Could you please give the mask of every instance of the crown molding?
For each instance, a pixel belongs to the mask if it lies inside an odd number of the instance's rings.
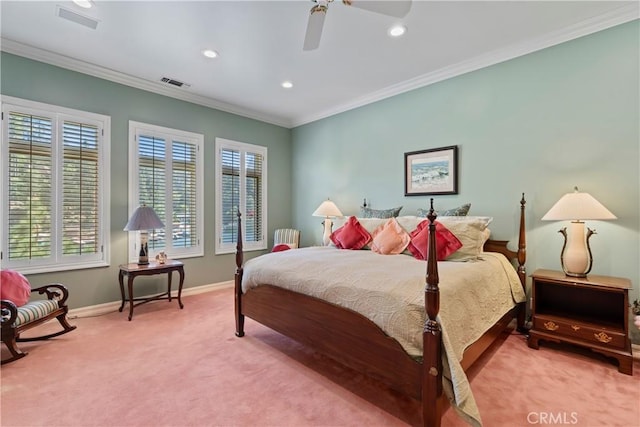
[[[0,38],[0,50],[12,54],[96,77],[117,83],[177,99],[264,122],[288,128],[293,124],[284,118],[271,115],[223,102],[207,97],[187,92],[183,90],[133,76],[93,64],[62,55],[4,38]]]
[[[316,114],[293,118],[293,127],[300,126],[397,95],[503,62],[537,51],[632,21],[640,19],[640,3],[634,2],[593,18],[582,21],[576,24],[521,43],[511,45],[434,71],[383,89]]]

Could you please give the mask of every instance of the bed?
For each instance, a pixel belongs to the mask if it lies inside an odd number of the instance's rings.
[[[481,326],[481,331],[460,341],[455,328],[463,324],[462,334],[472,322],[453,313],[452,304],[440,306],[441,293],[439,276],[442,269],[444,303],[455,295],[453,264],[473,272],[474,278],[463,278],[467,286],[482,274],[471,269],[474,263],[449,263],[436,260],[436,217],[432,199],[428,218],[428,256],[425,262],[403,255],[385,257],[366,251],[352,251],[323,247],[299,249],[261,256],[244,263],[241,234],[237,243],[235,285],[235,316],[237,337],[244,337],[244,320],[248,317],[314,349],[358,371],[380,380],[392,388],[421,402],[424,426],[439,426],[442,415],[449,402],[471,425],[481,423],[464,371],[469,368],[516,317],[518,328],[524,327],[524,302],[526,249],[524,218],[525,198],[521,199],[517,250],[508,249],[506,241],[489,239],[484,244],[482,259],[477,265],[494,264],[511,280],[512,302],[508,308],[494,309],[489,325]],[[352,291],[321,290],[319,279],[311,277],[313,262],[320,263],[320,269],[335,271],[348,282],[359,284],[372,281],[375,276],[381,276],[394,289],[405,286],[406,276],[419,275],[419,303],[415,301],[416,284],[414,276],[409,287],[415,295],[399,299],[414,313],[421,313],[417,333],[400,336],[390,330],[387,322],[380,313],[387,312],[389,318],[401,318],[400,332],[413,316],[396,314],[395,308],[381,310],[376,306],[368,311],[356,305],[363,299]],[[352,266],[362,264],[372,266],[352,268],[339,272],[341,260]],[[300,287],[307,279],[311,284],[303,294]],[[513,289],[514,279],[520,289]],[[336,280],[324,278],[327,284]],[[238,214],[238,230],[242,220]],[[489,294],[487,302],[496,297]],[[382,266],[383,260],[392,264]]]

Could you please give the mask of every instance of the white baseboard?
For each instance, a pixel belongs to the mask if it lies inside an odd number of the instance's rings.
[[[121,301],[111,302],[69,310],[67,318],[71,319],[97,316],[116,311],[120,308]],[[227,281],[183,289],[182,296],[194,295],[206,292],[232,287],[234,286],[234,281]],[[177,290],[172,290],[172,297],[177,297]],[[139,297],[144,298],[144,295]]]

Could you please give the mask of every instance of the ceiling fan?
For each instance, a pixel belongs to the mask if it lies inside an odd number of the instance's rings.
[[[345,5],[354,7],[396,17],[404,17],[409,11],[413,0],[342,0]],[[320,41],[325,17],[328,10],[329,3],[333,2],[333,0],[311,0],[316,4],[311,8],[303,48],[306,51],[318,48]]]

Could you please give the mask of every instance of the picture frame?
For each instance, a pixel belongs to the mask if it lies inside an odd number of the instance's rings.
[[[458,194],[458,146],[448,146],[444,147],[404,153],[405,187],[405,196],[437,195]]]

